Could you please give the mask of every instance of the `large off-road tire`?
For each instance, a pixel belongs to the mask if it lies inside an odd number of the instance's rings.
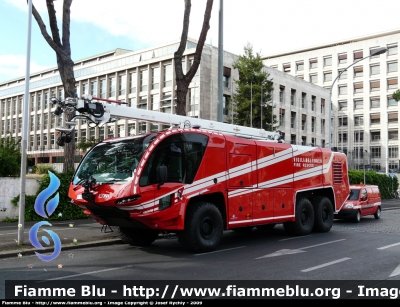
[[[223,234],[223,221],[221,213],[216,206],[208,202],[199,202],[189,207],[186,213],[185,224],[184,230],[179,233],[178,236],[179,241],[186,250],[197,253],[209,252],[215,250],[221,241]]]
[[[295,216],[295,222],[287,222],[283,223],[284,228],[286,232],[292,235],[298,236],[307,235],[311,233],[313,229],[314,223],[314,212],[313,207],[309,199],[303,198],[298,201],[296,205]]]
[[[135,246],[147,246],[153,243],[156,239],[158,237],[159,231],[150,229],[126,228],[128,227],[118,227],[118,231],[120,238],[124,243],[129,244]]]
[[[333,207],[331,202],[328,197],[318,196],[312,199],[314,211],[314,224],[313,231],[318,232],[329,232],[333,225],[334,217]]]

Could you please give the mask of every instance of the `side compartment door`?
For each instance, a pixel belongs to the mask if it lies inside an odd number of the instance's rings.
[[[255,145],[241,144],[235,144],[233,150],[229,153],[228,162],[228,200],[229,204],[228,211],[228,223],[229,227],[236,226],[247,226],[252,224],[253,185],[254,185],[256,181],[254,172],[256,147]]]

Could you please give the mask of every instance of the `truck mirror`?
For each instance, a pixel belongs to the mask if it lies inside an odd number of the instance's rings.
[[[163,165],[160,165],[158,171],[159,175],[159,179],[158,188],[159,189],[161,185],[163,185],[167,179],[167,166]]]

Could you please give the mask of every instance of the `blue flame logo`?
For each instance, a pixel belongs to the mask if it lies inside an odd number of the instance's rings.
[[[53,173],[49,171],[50,181],[49,186],[40,193],[37,197],[35,201],[34,208],[36,213],[44,218],[48,218],[55,210],[58,205],[59,199],[59,193],[48,201],[46,208],[45,207],[45,202],[52,194],[56,192],[60,185],[60,181]],[[57,234],[50,230],[44,229],[44,231],[48,233],[52,239],[54,243],[54,252],[50,255],[43,255],[37,252],[35,252],[40,259],[44,261],[49,261],[53,260],[58,257],[61,251],[61,242]],[[29,239],[33,246],[39,249],[45,249],[38,240],[37,235],[40,227],[43,225],[53,226],[49,222],[43,221],[37,223],[33,225],[29,232]],[[42,236],[42,241],[47,245],[51,244],[49,240],[46,236]]]

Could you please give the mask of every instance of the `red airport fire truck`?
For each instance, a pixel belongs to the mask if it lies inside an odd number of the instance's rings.
[[[329,232],[333,224],[334,214],[339,212],[350,194],[346,154],[325,148],[287,144],[280,139],[280,133],[189,117],[129,107],[121,102],[87,96],[80,98],[67,98],[64,102],[53,98],[52,102],[58,105],[55,114],[75,112],[75,117],[67,123],[68,127],[57,127],[58,136],[57,143],[62,146],[72,138],[78,118],[96,126],[103,125],[114,119],[130,119],[148,122],[168,124],[172,127],[163,131],[103,140],[88,150],[76,170],[70,185],[69,194],[72,203],[82,208],[101,224],[117,227],[122,240],[132,245],[145,246],[154,242],[161,235],[176,235],[184,248],[191,252],[199,253],[213,251],[220,243],[224,230],[248,231],[254,228],[271,229],[278,223],[283,223],[284,228],[290,235],[307,235],[313,232]]]

